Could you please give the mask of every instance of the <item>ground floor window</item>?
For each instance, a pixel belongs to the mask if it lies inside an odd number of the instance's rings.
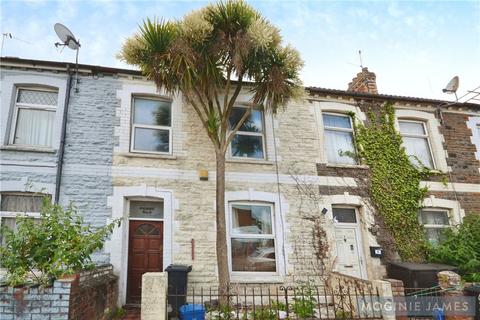
[[[448,215],[448,211],[444,209],[429,209],[423,209],[420,213],[419,219],[421,224],[423,225],[426,233],[426,237],[429,242],[435,244],[440,243],[443,239],[443,231],[450,227],[449,219]]]
[[[17,227],[17,216],[24,215],[35,219],[36,222],[40,222],[39,217],[43,199],[46,195],[42,194],[23,192],[2,192],[0,195],[0,225],[3,227],[7,227],[12,230],[16,231]],[[4,239],[0,236],[0,243],[4,245]]]
[[[276,248],[275,237],[273,206],[268,204],[236,203],[230,204],[230,226],[229,239],[231,255],[231,272],[277,272]]]

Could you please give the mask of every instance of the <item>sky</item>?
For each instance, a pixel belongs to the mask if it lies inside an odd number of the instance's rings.
[[[281,29],[283,40],[298,49],[305,63],[301,75],[304,85],[346,90],[349,81],[360,71],[360,61],[358,51],[362,51],[363,66],[376,73],[379,93],[452,100],[454,96],[445,94],[442,90],[453,76],[458,75],[460,79],[459,97],[480,86],[480,0],[470,1],[283,1],[248,1],[267,18]],[[180,19],[187,13],[205,5],[206,1],[65,1],[61,2],[36,0],[24,1],[0,0],[0,33],[12,33],[13,39],[6,38],[3,45],[2,56],[59,61],[75,61],[75,53],[67,48],[63,50],[55,48],[54,44],[58,39],[52,27],[57,22],[65,24],[81,42],[79,63],[125,68],[133,68],[115,58],[124,40],[138,29],[138,25],[147,17],[153,18]]]

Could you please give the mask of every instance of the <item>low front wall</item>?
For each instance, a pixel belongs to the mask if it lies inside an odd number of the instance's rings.
[[[78,274],[67,278],[56,280],[51,287],[19,287],[15,288],[4,286],[0,287],[0,310],[1,320],[25,319],[30,320],[66,320],[70,319],[81,320],[87,320],[104,319],[116,306],[118,291],[118,279],[113,273],[112,265],[100,266],[94,270]]]

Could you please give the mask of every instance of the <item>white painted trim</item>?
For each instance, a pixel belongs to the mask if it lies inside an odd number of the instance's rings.
[[[260,273],[249,272],[231,273],[231,280],[234,282],[252,282],[250,283],[264,282],[268,280],[278,282],[286,273],[286,267],[288,263],[286,253],[286,228],[285,217],[288,212],[288,205],[284,197],[275,193],[256,191],[253,188],[246,191],[225,192],[225,210],[228,225],[230,226],[230,217],[231,213],[230,208],[230,203],[249,202],[252,204],[258,203],[269,204],[273,205],[274,225],[274,230],[276,243],[277,273],[268,273],[258,272]],[[231,252],[229,240],[230,238],[230,229],[228,226],[227,230],[228,257],[229,265],[229,270],[231,270]]]
[[[480,160],[480,116],[473,116],[469,118],[467,122],[467,127],[471,129],[472,133],[472,136],[470,137],[472,144],[476,145],[476,150],[477,150],[475,154],[477,160]]]
[[[371,257],[365,255],[369,246],[374,246],[378,245],[375,238],[370,236],[371,235],[367,230],[369,226],[373,224],[374,218],[371,212],[370,212],[360,196],[350,195],[347,191],[342,194],[324,196],[322,205],[328,210],[326,221],[331,225],[331,232],[334,233],[329,235],[329,241],[332,245],[331,250],[332,257],[335,257],[337,253],[334,230],[337,225],[340,227],[348,225],[346,224],[338,224],[334,223],[332,206],[356,208],[357,218],[357,239],[359,246],[359,253],[361,257],[361,262],[360,260],[362,278],[366,279],[375,277],[375,275],[368,272],[373,268],[373,262]]]
[[[44,86],[58,89],[58,94],[53,134],[52,139],[52,144],[51,148],[58,149],[60,144],[60,136],[66,90],[67,76],[53,75],[54,74],[43,75],[23,73],[23,74],[18,73],[14,75],[5,74],[1,82],[1,93],[0,101],[2,117],[0,123],[0,131],[1,137],[0,144],[5,145],[9,143],[11,136],[10,134],[13,127],[15,105],[16,89],[18,87],[25,87],[29,86],[34,87],[40,87]]]
[[[129,228],[128,223],[129,219],[128,214],[128,199],[133,197],[140,198],[153,198],[162,199],[164,204],[164,225],[163,266],[165,267],[172,263],[172,248],[173,244],[172,233],[172,226],[174,206],[174,199],[172,191],[144,185],[138,185],[136,186],[113,187],[113,195],[108,198],[108,203],[112,210],[112,219],[122,218],[122,224],[119,228],[115,229],[110,239],[105,244],[105,252],[110,254],[110,261],[114,267],[114,271],[119,275],[119,293],[118,302],[123,305],[126,300],[128,262],[128,232]]]
[[[431,147],[431,151],[433,155],[433,161],[436,169],[445,172],[452,170],[447,165],[446,159],[448,155],[446,150],[443,149],[444,138],[438,129],[440,125],[438,120],[433,113],[420,111],[416,110],[400,109],[395,109],[395,115],[396,119],[395,124],[396,130],[400,133],[398,121],[399,119],[406,120],[416,120],[423,121],[426,125],[428,133],[428,139]]]
[[[480,184],[460,183],[449,183],[445,184],[441,182],[422,181],[419,186],[426,187],[431,191],[455,192],[476,193],[480,193]]]
[[[183,123],[184,119],[183,108],[183,100],[181,94],[174,97],[167,95],[164,90],[158,91],[153,82],[141,82],[137,81],[123,80],[121,89],[117,91],[117,97],[120,101],[120,106],[116,111],[116,115],[120,120],[120,124],[115,126],[114,131],[114,136],[118,137],[119,145],[114,147],[114,153],[130,153],[131,149],[131,143],[133,135],[131,132],[132,97],[136,96],[140,97],[145,96],[156,97],[160,99],[166,99],[172,102],[171,107],[170,147],[169,153],[162,153],[138,151],[131,151],[136,154],[159,155],[186,155],[183,149],[183,142],[185,135],[183,131]]]
[[[454,226],[460,224],[465,216],[465,211],[461,207],[460,203],[457,201],[445,199],[437,198],[433,195],[423,200],[422,205],[424,208],[428,208],[447,209],[449,216],[450,220],[450,224]]]
[[[363,122],[367,119],[365,115],[360,109],[357,105],[353,104],[337,102],[325,101],[312,101],[313,107],[314,107],[315,119],[319,144],[320,155],[319,158],[321,163],[328,163],[325,147],[324,129],[323,118],[322,113],[326,112],[330,113],[339,114],[343,114],[354,113],[357,121]]]

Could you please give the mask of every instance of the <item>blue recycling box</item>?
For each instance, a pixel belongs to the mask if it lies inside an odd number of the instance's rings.
[[[180,319],[183,320],[205,320],[205,308],[203,305],[199,304],[185,304],[187,305],[182,305],[179,309]]]

